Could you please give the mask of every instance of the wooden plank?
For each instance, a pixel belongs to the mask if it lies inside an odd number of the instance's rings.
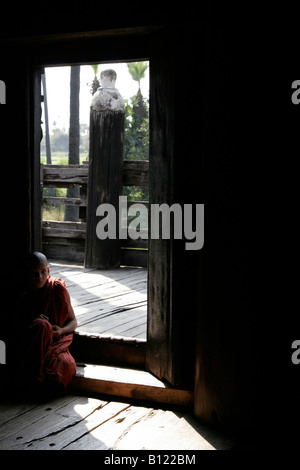
[[[111,301],[103,301],[99,300],[92,303],[86,304],[79,304],[73,300],[72,296],[70,293],[73,306],[73,308],[76,308],[76,314],[78,318],[79,327],[89,323],[93,322],[99,318],[102,319],[118,314],[120,312],[128,312],[131,308],[145,307],[147,304],[146,300],[142,300],[139,302],[135,299],[131,297],[131,300],[121,298],[114,301],[113,305],[109,305]]]
[[[67,187],[74,184],[87,185],[88,181],[88,165],[43,165],[43,183],[44,187]]]
[[[105,330],[114,329],[115,333],[118,334],[118,328],[122,328],[127,324],[142,318],[146,325],[147,305],[145,305],[135,308],[128,309],[124,309],[117,313],[103,317],[99,315],[93,318],[93,324],[96,326],[98,323],[100,329],[104,330],[102,331],[99,330],[100,335]],[[81,316],[78,316],[79,323],[81,319]],[[87,324],[88,322],[83,323],[81,324]]]
[[[144,371],[114,367],[95,365],[89,365],[85,367],[77,367],[77,372],[72,382],[72,386],[77,390],[84,390],[90,393],[100,393],[131,398],[149,400],[156,402],[188,406],[191,406],[193,402],[193,392],[188,390],[184,390],[172,388],[152,375]]]
[[[124,307],[126,306],[143,303],[147,300],[147,290],[145,285],[145,281],[137,281],[137,285],[133,288],[125,285],[118,286],[117,284],[109,283],[101,285],[87,284],[80,285],[67,282],[67,287],[71,296],[78,306],[86,304],[90,304],[96,302],[103,302],[102,308],[109,300],[115,306],[122,306],[122,298],[124,301]],[[91,309],[94,305],[90,305]]]
[[[77,230],[63,229],[47,227],[43,227],[42,229],[42,233],[43,237],[60,238],[71,238],[80,239],[84,240],[86,237],[86,230]]]
[[[44,243],[48,242],[47,241],[47,237],[54,238],[72,238],[85,239],[86,233],[86,223],[82,222],[60,221],[50,221],[46,220],[48,221],[43,221],[42,226],[42,231],[44,239]]]
[[[135,249],[139,248],[148,249],[148,239],[140,238],[134,240],[128,237],[127,239],[121,240],[121,248],[135,248]],[[147,232],[147,230],[143,230],[143,232]]]
[[[143,322],[142,319],[141,319],[139,324],[135,324],[135,325],[127,329],[123,328],[122,333],[125,337],[134,338],[146,339],[147,335],[147,329],[146,322],[147,324],[147,320],[146,316]]]
[[[52,402],[52,406],[50,407],[45,403],[38,404],[22,413],[18,414],[18,416],[3,423],[0,429],[0,449],[4,449],[9,446],[16,444],[26,436],[31,433],[39,434],[43,427],[48,428],[48,416],[54,413],[56,414],[56,426],[58,426],[58,421],[57,416],[61,417],[61,414],[66,412],[66,410],[72,410],[74,406],[74,401],[78,402],[78,401],[78,397],[71,400],[67,396],[55,400]],[[81,399],[78,403],[85,403],[87,399]]]
[[[9,422],[20,415],[22,415],[26,413],[36,407],[38,405],[35,403],[25,403],[21,401],[17,401],[19,402],[8,403],[10,404],[4,402],[0,403],[0,429]]]
[[[139,291],[146,290],[147,286],[147,278],[136,276],[135,277],[131,276],[127,281],[122,278],[118,279],[108,279],[102,280],[97,277],[93,277],[86,279],[86,277],[79,275],[76,277],[69,277],[65,275],[67,284],[69,288],[73,291],[82,291],[83,289],[87,292],[94,292],[100,298],[104,292],[109,289],[113,292],[114,287],[114,294],[119,294],[123,292],[126,287],[130,291]]]
[[[76,313],[78,324],[78,331],[87,331],[101,333],[108,332],[109,327],[111,334],[122,334],[122,329],[126,331],[125,324],[126,320],[129,321],[134,320],[136,316],[142,314],[137,311],[142,308],[145,313],[147,309],[147,292],[142,291],[137,298],[137,292],[128,292],[127,295],[121,295],[113,297],[109,295],[102,293],[102,298],[86,298],[78,300],[75,296],[71,288],[69,290],[73,307]],[[144,312],[144,333],[141,337],[146,339],[146,316]],[[119,325],[123,325],[120,330]],[[128,336],[125,332],[123,335]]]
[[[150,112],[151,156],[149,163],[149,184],[150,204],[158,204],[167,203],[170,207],[173,203],[174,191],[174,159],[175,125],[174,118],[175,114],[174,107],[176,93],[175,82],[174,58],[170,53],[170,43],[167,37],[163,36],[153,42],[150,72],[150,93],[152,97]],[[173,311],[172,299],[174,294],[173,289],[173,241],[161,239],[157,240],[149,238],[149,247],[148,269],[151,282],[149,292],[149,312],[147,329],[148,333],[147,368],[159,377],[163,377],[174,385],[180,381],[180,370],[178,358],[178,348],[174,347],[180,337],[180,330],[176,330],[177,324]],[[151,225],[151,210],[150,212],[150,227]],[[181,315],[183,321],[184,315]]]
[[[81,271],[76,267],[75,271],[73,267],[67,275],[70,280],[74,279],[77,283],[86,281],[88,283],[92,285],[98,285],[111,284],[116,282],[119,284],[124,284],[133,288],[138,280],[143,281],[147,280],[147,270],[143,268],[136,269],[138,268],[123,267],[113,270],[97,270],[93,268],[83,268],[83,266]]]
[[[125,295],[121,295],[112,298],[108,297],[106,299],[94,298],[88,301],[77,300],[70,289],[68,289],[74,308],[76,307],[76,312],[79,321],[88,323],[98,318],[103,318],[133,309],[135,308],[146,307],[147,303],[147,298],[146,293],[142,292],[138,297],[136,292],[128,293]]]
[[[113,451],[124,450],[204,450],[228,450],[234,448],[235,440],[221,433],[215,429],[206,426],[197,421],[186,407],[177,408],[173,411],[159,407],[134,405],[128,401],[112,401],[71,395],[41,403],[34,403],[30,406],[25,404],[21,406],[8,402],[4,403],[8,414],[11,418],[0,427],[1,437],[0,446],[2,450],[109,450]],[[17,407],[19,411],[14,415]]]
[[[87,183],[83,179],[77,182],[76,180],[75,182],[69,181],[62,181],[58,179],[59,180],[48,181],[47,180],[43,186],[46,188],[75,188],[77,184],[85,184]]]
[[[42,131],[41,126],[41,69],[36,67],[33,71],[32,81],[30,83],[30,91],[31,99],[33,102],[32,116],[30,116],[33,122],[33,131],[30,132],[31,139],[30,146],[32,146],[31,151],[33,154],[33,158],[31,163],[32,167],[28,176],[30,175],[30,181],[28,181],[30,189],[31,200],[30,201],[30,209],[28,208],[30,215],[31,247],[27,246],[30,250],[41,251],[42,242],[41,219],[42,221],[41,210],[41,200],[42,196],[40,176],[41,171],[40,164],[40,144]]]
[[[114,365],[120,367],[127,367],[136,368],[141,370],[145,370],[146,341],[138,338],[117,338],[114,336],[107,337],[99,334],[92,331],[91,333],[76,331],[74,335],[72,344],[70,348],[71,354],[75,357],[77,362],[84,363],[90,363],[95,364],[99,363],[99,358],[101,358],[101,365]]]
[[[123,186],[149,186],[149,161],[137,160],[133,161],[127,160],[123,160]]]
[[[70,187],[74,187],[74,185],[78,184],[80,185],[87,184],[87,177],[79,176],[69,177],[71,176],[66,175],[65,177],[61,177],[58,175],[53,175],[49,176],[48,174],[48,178],[44,180],[44,187],[55,188]]]
[[[141,200],[143,201],[136,200],[130,201],[132,200],[128,201],[127,202],[127,210],[129,210],[131,206],[137,203],[139,204],[143,204],[147,209],[149,212],[149,201],[147,201]]]
[[[105,300],[95,298],[84,302],[78,301],[72,297],[72,293],[70,293],[72,303],[74,310],[76,307],[76,314],[78,318],[79,326],[92,322],[99,318],[102,318],[117,314],[117,313],[128,310],[134,308],[146,306],[147,302],[144,295],[140,297],[140,300],[137,299],[135,293],[125,296],[121,296],[110,299],[109,297]]]
[[[79,440],[68,445],[65,449],[70,450],[100,450],[109,449],[112,451],[125,450],[180,450],[184,451],[207,450],[227,450],[233,448],[234,444],[234,439],[225,436],[213,429],[210,429],[196,421],[189,412],[163,410],[150,407],[135,406],[131,405],[114,417],[101,425],[96,427],[86,434]],[[166,459],[169,455],[169,460],[161,460],[161,463],[171,464],[171,457],[167,452]],[[183,455],[186,464],[191,464],[194,462],[188,459]],[[188,458],[192,459],[192,455]]]
[[[77,249],[80,251],[83,246],[84,249],[84,240],[79,238],[78,239],[74,238],[60,237],[47,237],[45,236],[43,241],[43,245],[48,246],[57,246],[60,251],[60,253],[63,253],[63,250],[69,248],[74,251],[74,255]],[[54,258],[56,256],[54,255],[47,255],[49,259],[50,258]],[[58,255],[57,259],[65,259]]]
[[[145,292],[147,287],[145,279],[141,279],[135,276],[133,284],[122,282],[109,282],[101,284],[96,281],[92,284],[88,284],[84,285],[79,284],[79,280],[80,279],[76,280],[76,285],[73,287],[67,283],[69,290],[75,295],[76,290],[79,292],[76,296],[77,301],[81,303],[89,302],[96,299],[101,300],[107,299],[118,298],[122,295],[128,294],[137,295],[137,298],[140,298],[140,292]]]
[[[67,181],[74,178],[88,178],[88,165],[74,165],[43,165],[43,169],[44,181],[51,181],[55,180],[62,181],[66,180]]]
[[[29,450],[42,450],[46,449],[59,450],[65,449],[73,442],[76,446],[76,442],[96,428],[116,417],[123,411],[130,407],[129,404],[118,402],[104,402],[100,400],[92,400],[96,402],[97,408],[94,403],[91,411],[89,406],[77,407],[73,407],[73,412],[67,414],[65,418],[60,420],[58,432],[56,429],[54,418],[48,422],[48,428],[39,433],[37,438],[34,433],[30,434],[26,434],[26,442],[15,445],[13,449],[20,450],[31,448]],[[89,402],[92,399],[84,399]]]
[[[70,291],[74,292],[78,290],[77,300],[84,303],[95,299],[102,300],[110,298],[117,298],[122,295],[129,294],[133,294],[137,293],[137,297],[140,297],[138,293],[145,290],[146,287],[144,279],[136,278],[135,285],[132,285],[120,283],[119,285],[115,282],[100,284],[92,284],[80,285],[76,282],[73,288],[70,284],[68,284]]]
[[[122,329],[126,326],[126,322],[136,320],[133,308],[126,309],[122,306],[119,308],[114,308],[107,306],[106,311],[96,310],[89,312],[89,309],[80,309],[84,311],[82,314],[72,300],[72,304],[75,311],[78,323],[77,331],[92,332],[104,334],[108,329],[112,330],[111,335],[117,334],[116,331],[120,336],[119,327],[122,324]],[[144,305],[133,304],[138,308],[144,307],[146,311],[147,306],[145,302]],[[146,328],[147,319],[145,315],[144,321],[145,327]],[[102,323],[106,320],[110,321],[108,325]],[[146,336],[144,336],[145,340]]]
[[[43,240],[42,250],[48,258],[52,258],[65,260],[66,258],[75,262],[83,263],[84,259],[84,242],[82,245],[73,243],[76,242],[83,242],[79,239],[56,239],[51,237]],[[52,243],[54,239],[58,243]],[[72,244],[70,243],[72,240]]]
[[[116,315],[120,312],[126,312],[130,317],[130,311],[134,308],[147,307],[147,300],[138,301],[134,298],[129,299],[125,298],[121,298],[114,301],[112,306],[109,301],[96,301],[87,305],[85,304],[78,305],[76,301],[73,301],[72,296],[71,297],[74,310],[76,307],[76,314],[78,321],[78,327],[79,329],[86,324],[91,323],[98,319],[102,319]]]
[[[97,303],[97,310],[94,310],[90,313],[88,309],[77,308],[76,304],[72,301],[73,308],[76,312],[76,315],[78,323],[77,331],[91,332],[100,333],[104,334],[103,328],[107,329],[109,326],[105,325],[101,325],[106,318],[110,321],[111,329],[114,324],[113,330],[110,336],[114,335],[117,329],[118,325],[117,321],[124,325],[126,320],[130,321],[132,316],[134,316],[133,310],[131,306],[127,309],[122,306],[118,308],[115,308],[107,306],[105,311],[103,313],[99,307]],[[133,304],[133,306],[138,308],[142,307],[147,308],[146,302],[139,304]],[[145,329],[146,327],[147,320],[146,317],[144,319]],[[122,316],[118,317],[119,312]],[[146,339],[146,335],[142,338]],[[120,331],[118,334],[120,335]]]
[[[78,425],[85,426],[86,420],[89,416],[106,405],[107,401],[83,397],[71,397],[66,396],[52,401],[50,406],[46,403],[41,404],[33,410],[15,419],[8,425],[1,428],[1,432],[0,449],[11,449],[18,450],[29,449],[34,450],[43,446],[43,448],[51,447],[46,439],[55,439],[54,435],[61,439],[64,430],[67,429],[73,430]]]
[[[84,268],[83,265],[77,264],[66,260],[63,262],[59,260],[54,260],[52,259],[47,261],[49,261],[49,267],[50,265],[53,270],[59,270],[59,271],[63,269],[64,271],[69,272],[71,271],[75,273],[79,272],[81,273],[85,271],[89,272],[92,271],[97,271],[92,269],[89,270]],[[77,224],[78,222],[65,222],[55,221],[49,221],[52,223],[73,223]],[[79,222],[80,223],[80,224],[83,222]],[[47,223],[49,222],[48,220]]]
[[[86,230],[86,224],[85,222],[65,221],[57,221],[47,220],[42,222],[42,226],[45,227],[64,229],[82,230]],[[62,266],[67,267],[66,263],[65,262]],[[73,265],[70,269],[74,269]],[[55,266],[55,262],[54,264],[50,263],[54,266]],[[83,266],[81,266],[81,269],[83,269]]]
[[[69,172],[67,171],[74,171],[76,174],[76,171],[79,171],[86,175],[88,174],[88,165],[86,164],[72,164],[68,165],[54,164],[49,164],[51,165],[44,164],[43,166],[46,172],[50,172],[50,174],[53,169],[54,171],[54,172],[58,169],[64,168],[68,168],[70,169],[65,171]]]
[[[68,445],[65,449],[68,450],[96,450],[115,449],[119,444],[122,449],[122,437],[131,432],[132,427],[138,422],[154,410],[143,407],[134,407],[130,406],[122,411],[117,415],[101,425],[97,426],[79,440]]]
[[[144,308],[131,309],[103,318],[94,318],[92,322],[88,321],[81,323],[80,316],[77,317],[79,328],[83,328],[85,332],[91,332],[96,331],[100,334],[112,336],[117,335],[128,337],[139,337],[146,340],[147,307],[146,305]]]
[[[115,292],[117,294],[124,290],[138,291],[146,287],[147,278],[147,274],[146,270],[139,268],[131,268],[123,267],[122,269],[132,269],[132,271],[126,271],[126,273],[121,272],[119,277],[110,276],[106,278],[106,281],[99,282],[98,283],[96,277],[90,285],[91,289],[100,285],[104,288],[112,290],[115,288]],[[116,289],[117,285],[118,289]]]
[[[121,252],[121,265],[127,266],[146,267],[147,267],[148,263],[148,250],[142,249],[138,249],[128,248],[122,247]]]
[[[68,288],[74,291],[74,295],[76,295],[75,291],[78,290],[100,287],[98,292],[94,291],[97,296],[100,297],[104,288],[115,288],[116,292],[116,286],[122,290],[122,285],[129,287],[133,290],[140,289],[143,285],[146,293],[147,285],[147,272],[144,268],[140,269],[123,267],[116,270],[101,270],[99,271],[92,268],[89,269],[77,266],[73,266],[69,267],[64,265],[56,266],[51,262],[50,263],[51,274],[60,277],[64,277]]]
[[[45,204],[56,205],[60,204],[61,205],[70,205],[75,206],[86,207],[87,205],[87,201],[86,199],[78,198],[56,197],[48,197],[44,196],[43,199],[43,203]]]
[[[189,413],[175,412],[169,410],[153,409],[148,408],[147,412],[142,413],[131,428],[121,434],[111,450],[125,449],[129,451],[134,449],[153,450],[162,450],[175,451],[181,450],[185,451],[225,449],[229,449],[232,445],[232,439],[222,437],[215,431],[209,430],[195,421]],[[167,464],[171,464],[172,458],[169,451],[167,458],[161,460]],[[123,413],[119,417],[120,420],[126,413]],[[128,411],[134,411],[132,406]],[[187,465],[190,462],[186,460]]]
[[[50,275],[64,278],[78,322],[77,332],[102,334],[111,337],[116,336],[135,337],[146,340],[147,306],[147,269],[121,268],[114,270],[101,270],[89,269],[78,266],[72,266],[50,262]]]

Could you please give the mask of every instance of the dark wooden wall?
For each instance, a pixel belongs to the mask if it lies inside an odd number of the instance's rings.
[[[167,40],[164,46],[172,72],[173,113],[174,141],[169,144],[174,146],[172,199],[180,203],[205,203],[205,246],[200,252],[185,250],[184,241],[174,240],[170,277],[172,285],[172,306],[174,313],[173,351],[184,383],[191,386],[195,383],[195,414],[200,419],[234,428],[247,428],[251,425],[252,399],[256,395],[254,374],[256,352],[252,333],[257,321],[252,295],[252,279],[254,264],[252,239],[253,233],[252,180],[257,159],[249,160],[249,149],[254,133],[250,103],[246,109],[243,102],[243,90],[245,66],[229,14],[224,16],[221,10],[202,10],[197,18],[177,17],[173,23],[167,15],[154,13],[148,17],[151,33],[142,28],[119,41],[119,33],[110,33],[99,42],[90,36],[70,39],[67,34],[60,36],[54,41],[32,38],[28,42],[16,40],[2,43],[5,52],[0,78],[7,83],[7,105],[1,107],[1,132],[5,133],[7,144],[2,160],[7,178],[4,192],[7,202],[4,232],[5,246],[1,256],[6,295],[13,295],[14,288],[22,279],[15,273],[22,272],[20,261],[31,247],[33,219],[31,211],[33,143],[30,139],[33,124],[31,63],[63,63],[67,54],[69,62],[94,61],[97,44],[101,60],[126,58],[126,51],[131,51],[136,58],[148,56],[151,45],[150,36],[155,42]],[[72,27],[68,22],[65,32],[61,23],[52,26],[48,21],[44,30],[31,24],[25,31],[13,30],[11,34],[68,33]],[[81,24],[78,18],[73,25],[73,32],[80,23],[80,30],[98,30],[91,11],[89,20],[84,16]],[[118,17],[102,28],[132,26]],[[16,55],[20,61],[16,70]],[[3,310],[2,316],[10,314]]]

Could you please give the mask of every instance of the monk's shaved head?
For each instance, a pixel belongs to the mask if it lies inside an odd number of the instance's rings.
[[[46,257],[43,253],[37,252],[32,252],[28,257],[28,259],[27,266],[29,270],[32,269],[36,268],[38,266],[43,265],[41,266],[46,266],[48,265],[48,261]]]
[[[31,252],[27,259],[26,268],[28,279],[29,287],[35,289],[40,289],[46,284],[50,271],[48,266],[48,262],[46,257],[43,253],[37,252]]]

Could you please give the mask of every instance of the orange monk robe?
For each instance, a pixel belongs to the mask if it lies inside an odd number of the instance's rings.
[[[33,311],[30,313],[35,317],[42,314],[48,317],[48,321],[42,318],[35,318],[30,322],[26,339],[27,347],[28,361],[32,379],[37,379],[40,383],[46,379],[61,384],[65,387],[70,383],[76,372],[76,366],[75,361],[68,349],[72,341],[73,337],[73,333],[62,335],[57,338],[53,337],[52,325],[64,326],[67,319],[69,306],[67,289],[63,280],[49,276],[45,285],[35,296],[35,301],[31,295]]]

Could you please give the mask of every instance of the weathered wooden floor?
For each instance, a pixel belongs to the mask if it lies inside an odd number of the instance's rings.
[[[231,449],[236,444],[232,439],[201,424],[194,417],[189,407],[164,405],[159,403],[155,404],[155,400],[139,402],[120,396],[95,393],[94,397],[79,395],[78,389],[73,387],[72,393],[63,397],[42,401],[16,399],[6,393],[0,401],[0,450],[104,450],[109,451],[160,450],[193,451],[200,450]],[[147,275],[147,271],[143,269],[122,268],[112,271],[87,270],[82,267],[60,262],[50,261],[50,270],[52,275],[61,277],[65,280],[79,324],[78,330],[113,336],[120,335],[146,338]],[[87,388],[84,395],[92,395]],[[126,386],[126,381],[118,377],[121,382]],[[112,373],[117,373],[115,367]],[[132,371],[136,374],[141,372]]]
[[[72,395],[61,397],[43,403],[3,400],[0,404],[0,450],[7,450],[151,450],[200,450],[231,449],[233,445],[232,440],[200,424],[188,411],[179,409],[175,411],[149,407],[133,405],[129,403]]]
[[[78,323],[77,331],[112,336],[119,336],[146,340],[147,310],[147,270],[143,268],[121,268],[113,270],[105,270],[85,269],[84,267],[61,261],[49,260],[50,274],[55,277],[59,277],[65,280]]]

